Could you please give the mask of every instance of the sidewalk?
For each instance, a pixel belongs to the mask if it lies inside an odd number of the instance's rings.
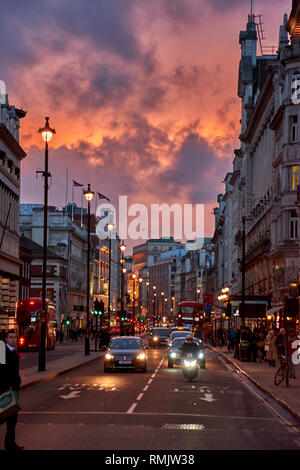
[[[84,356],[84,340],[79,342],[70,343],[67,345],[74,348],[74,354],[63,356],[58,359],[46,362],[46,371],[42,372],[38,372],[37,365],[20,370],[20,374],[22,382],[21,385],[21,390],[27,387],[41,382],[50,380],[58,376],[71,370],[95,361],[104,355],[103,351],[94,352],[94,342],[90,341],[90,356]],[[135,336],[139,336],[143,337],[148,333],[144,333]],[[58,348],[64,348],[64,345],[58,345]],[[65,348],[66,351],[71,348]]]
[[[295,417],[300,420],[300,368],[296,366],[296,379],[290,379],[288,388],[282,385],[276,386],[274,383],[275,374],[279,366],[279,360],[276,361],[276,367],[270,367],[267,361],[257,362],[247,362],[241,361],[233,357],[234,355],[233,351],[228,352],[227,347],[223,346],[221,349],[218,347],[213,347],[209,345],[208,347],[212,350],[220,354],[237,369],[245,375],[250,380],[263,391],[274,399],[282,406],[286,409]]]

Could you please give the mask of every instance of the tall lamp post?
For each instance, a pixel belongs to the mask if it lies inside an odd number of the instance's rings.
[[[88,189],[84,192],[84,196],[88,203],[88,212],[87,223],[88,227],[87,246],[87,289],[86,287],[87,293],[87,313],[86,321],[85,344],[85,355],[89,355],[90,353],[89,328],[90,330],[90,204],[93,199],[95,193],[90,189],[90,184],[88,184]]]
[[[147,290],[147,318],[149,321],[149,294],[150,282],[148,281],[146,282]]]
[[[142,288],[143,278],[140,277],[139,279],[138,294],[138,304],[139,326],[139,334],[141,330],[140,328],[141,320],[142,300],[142,295],[141,297]]]
[[[121,325],[120,332],[122,336],[124,333],[123,329],[124,307],[124,275],[126,271],[126,270],[124,267],[124,253],[126,249],[126,245],[125,244],[123,240],[120,246],[121,256],[121,303]]]
[[[110,335],[110,323],[111,305],[111,251],[112,253],[111,244],[111,239],[112,231],[114,230],[114,226],[112,223],[109,223],[108,222],[107,227],[109,234],[109,283],[108,302],[108,331]]]
[[[45,169],[42,173],[44,178],[44,216],[43,239],[43,264],[42,287],[42,309],[40,313],[39,323],[40,323],[39,353],[38,362],[38,371],[45,371],[46,365],[46,287],[47,253],[47,235],[48,199],[48,179],[50,175],[48,167],[48,143],[52,140],[52,136],[56,133],[55,129],[50,128],[49,123],[49,117],[45,117],[45,126],[39,129],[38,133],[41,133],[42,139],[45,143]]]
[[[164,297],[165,293],[163,292],[161,292],[161,317],[163,317],[164,311]]]
[[[133,281],[133,305],[132,322],[132,330],[131,332],[134,337],[135,333],[135,306],[136,286],[136,274],[134,274],[132,275]]]

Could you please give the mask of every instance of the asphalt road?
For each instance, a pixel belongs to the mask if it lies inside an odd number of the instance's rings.
[[[17,442],[27,449],[49,449],[160,450],[223,450],[232,449],[299,450],[300,442],[299,426],[285,416],[281,419],[273,409],[251,390],[248,385],[239,381],[222,362],[216,353],[208,351],[207,370],[199,370],[198,378],[192,383],[185,381],[180,368],[168,369],[165,357],[166,350],[149,350],[148,373],[124,371],[103,374],[103,359],[77,369],[50,381],[28,388],[21,392],[22,411],[19,416],[17,431]],[[0,447],[4,439],[4,426],[0,426]]]

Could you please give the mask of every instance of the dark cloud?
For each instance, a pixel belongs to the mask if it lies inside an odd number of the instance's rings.
[[[207,141],[196,133],[190,133],[185,139],[181,146],[180,150],[175,154],[175,161],[173,169],[161,176],[162,184],[169,184],[169,190],[175,194],[185,188],[188,189],[190,201],[194,203],[200,202],[213,201],[217,192],[222,186],[222,181],[226,172],[230,170],[230,160],[218,158],[212,146],[209,145]]]

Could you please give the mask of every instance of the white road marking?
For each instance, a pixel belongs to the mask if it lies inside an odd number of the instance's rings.
[[[73,399],[78,397],[78,393],[79,394],[82,392],[80,391],[73,391],[71,392],[67,395],[60,395],[60,398],[65,399]]]
[[[205,398],[201,398],[199,399],[210,403],[216,400],[213,398],[213,394],[211,393],[205,393]]]
[[[137,403],[133,403],[128,410],[126,414],[132,414],[133,412],[133,411],[137,405]]]
[[[149,385],[146,385],[143,390],[143,392],[147,391],[149,387]]]
[[[153,378],[154,378],[156,374],[155,373],[150,377]]]
[[[114,387],[110,390],[113,391],[117,390],[116,389],[116,387]]]
[[[151,384],[153,381],[152,377],[150,380],[149,378],[148,384]]]
[[[143,393],[140,393],[138,397],[137,396],[137,401],[141,400],[142,396],[143,398]]]

